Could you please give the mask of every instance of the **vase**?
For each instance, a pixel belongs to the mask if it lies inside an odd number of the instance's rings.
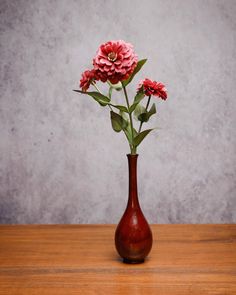
[[[128,263],[142,263],[150,252],[152,245],[152,233],[148,223],[141,209],[138,198],[137,177],[137,161],[138,155],[132,155],[127,155],[128,159],[129,175],[129,190],[128,201],[126,209],[116,229],[115,236],[115,244],[118,254],[123,258],[123,262]]]

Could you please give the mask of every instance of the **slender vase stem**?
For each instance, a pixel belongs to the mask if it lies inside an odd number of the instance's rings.
[[[151,98],[151,94],[148,99],[147,104],[145,110],[146,112],[148,108],[150,103]],[[139,128],[138,133],[140,133],[143,123],[144,122],[140,122],[140,124]]]
[[[128,159],[129,173],[129,195],[127,207],[137,208],[141,209],[140,208],[138,197],[137,178],[137,163],[138,155],[127,155]]]
[[[133,129],[133,125],[132,116],[129,110],[130,108],[128,97],[126,89],[124,85],[123,86],[123,82],[122,85],[124,92],[127,105],[129,113],[130,122],[131,128],[131,132],[132,142],[133,144],[134,134]],[[135,155],[133,154],[136,154],[136,149],[134,145],[132,145],[134,144],[130,145],[131,153],[131,154]]]

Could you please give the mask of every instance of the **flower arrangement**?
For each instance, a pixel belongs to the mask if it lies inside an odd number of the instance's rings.
[[[140,82],[137,88],[136,94],[132,102],[130,103],[127,92],[127,87],[134,77],[141,69],[147,60],[146,58],[138,61],[138,57],[135,52],[132,45],[121,40],[116,41],[110,41],[105,43],[100,46],[93,60],[93,68],[90,70],[86,70],[82,75],[80,82],[80,90],[74,90],[74,91],[91,96],[95,100],[103,107],[108,106],[110,109],[110,114],[112,127],[115,132],[119,132],[123,131],[129,143],[131,155],[135,155],[138,146],[143,140],[153,129],[142,130],[143,123],[148,122],[151,116],[156,113],[155,102],[150,107],[150,103],[152,96],[158,97],[163,100],[167,100],[167,91],[164,84],[160,82],[153,81],[147,78],[141,81]],[[123,91],[125,105],[121,104],[117,105],[112,102],[112,92],[115,91]],[[108,94],[102,94],[97,85],[98,80],[109,85]],[[136,129],[134,125],[133,116],[139,121],[139,127]],[[88,91],[91,85],[94,87],[96,91]],[[147,96],[147,100],[145,106],[142,104]]]

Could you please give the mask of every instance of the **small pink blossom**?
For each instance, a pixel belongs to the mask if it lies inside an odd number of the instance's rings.
[[[95,80],[98,80],[96,73],[94,69],[90,70],[86,70],[86,71],[82,73],[82,76],[80,80],[80,87],[85,93],[89,87],[91,83],[95,82]]]
[[[138,92],[143,87],[145,95],[147,96],[151,96],[151,95],[160,97],[161,99],[166,100],[167,98],[167,91],[165,87],[165,85],[160,82],[153,81],[147,78],[144,80],[140,81],[138,88]]]
[[[105,43],[100,46],[95,57],[93,61],[94,68],[99,79],[103,82],[109,81],[114,84],[127,79],[131,75],[135,68],[137,64],[138,58],[133,49],[132,45],[121,40],[116,41],[110,41]]]

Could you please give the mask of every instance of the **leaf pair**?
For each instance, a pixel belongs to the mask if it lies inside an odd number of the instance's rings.
[[[120,105],[115,105],[108,103],[112,106],[120,110],[121,112],[130,113],[130,114],[134,111],[136,107],[139,103],[144,97],[145,96],[144,92],[140,91],[142,92],[138,92],[135,97],[134,100],[133,104],[129,107],[129,110],[127,107]]]
[[[115,132],[119,132],[122,130],[123,130],[130,144],[136,147],[140,144],[143,140],[153,129],[148,129],[143,131],[139,133],[133,128],[133,132],[134,138],[132,141],[132,131],[130,123],[127,121],[120,115],[112,111],[110,112],[112,128]]]
[[[149,111],[146,111],[146,108],[145,111],[138,115],[138,120],[142,122],[148,122],[149,118],[154,114],[156,113],[156,107],[154,102],[153,104]]]

